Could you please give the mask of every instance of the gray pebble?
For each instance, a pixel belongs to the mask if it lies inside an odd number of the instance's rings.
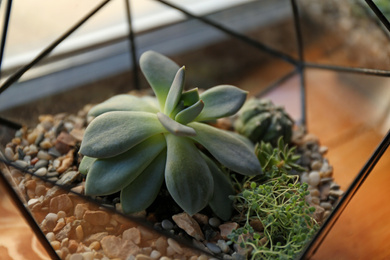
[[[311,164],[311,169],[316,171],[320,170],[322,166],[322,162],[319,160],[314,160]]]
[[[230,251],[230,247],[227,244],[225,240],[219,240],[218,239],[217,244],[221,249],[223,253],[228,253]]]
[[[38,169],[43,167],[47,167],[49,163],[49,161],[47,160],[42,159],[38,161],[34,166],[35,169]]]
[[[13,161],[14,156],[14,152],[13,151],[10,147],[6,147],[4,152],[5,154],[6,159],[10,161]]]
[[[35,141],[35,145],[39,146],[38,145],[44,140],[44,134],[42,133],[40,133],[36,139]]]
[[[328,202],[322,202],[321,201],[320,206],[326,210],[331,210],[332,208],[332,204]]]
[[[166,230],[170,230],[173,229],[174,226],[172,222],[167,219],[164,219],[161,223],[162,228]]]
[[[37,155],[38,158],[44,160],[50,160],[51,158],[51,157],[47,152],[40,150]]]
[[[243,255],[239,254],[235,252],[232,254],[232,259],[235,260],[246,260],[246,257]]]
[[[35,175],[40,176],[45,176],[47,172],[47,168],[43,167],[39,168],[39,169],[35,171]]]
[[[25,156],[24,156],[23,160],[29,163],[30,163],[31,159],[31,156],[27,155]]]
[[[326,152],[327,154],[328,149],[329,148],[325,146],[321,146],[319,149],[319,151],[323,156]]]
[[[300,177],[301,184],[302,183],[308,183],[309,179],[309,174],[307,172],[303,172]]]
[[[312,187],[317,187],[319,185],[320,181],[320,175],[318,171],[313,171],[309,173],[309,179],[308,181],[309,185],[314,186]]]
[[[53,162],[53,165],[52,163],[53,168],[57,169],[61,164],[61,161],[57,159],[56,158]]]
[[[335,190],[336,190],[340,189],[340,185],[339,185],[336,183],[332,182],[330,186],[330,189]]]
[[[314,160],[318,160],[322,159],[322,155],[321,154],[317,152],[313,152],[311,155],[311,158]]]
[[[319,205],[320,203],[320,198],[316,197],[311,197],[311,202],[314,204]]]
[[[50,171],[45,175],[48,177],[58,177],[59,175],[59,173],[55,171]]]
[[[330,190],[329,195],[332,196],[337,197],[337,198],[342,196],[344,193],[342,190]]]
[[[221,222],[218,218],[214,217],[211,217],[213,218],[210,218],[208,222],[209,222],[210,226],[215,227],[215,228],[219,227],[220,224],[221,226]]]
[[[61,155],[61,153],[54,147],[53,147],[48,150],[48,154],[54,157],[55,158],[60,157]]]
[[[326,178],[322,178],[320,182],[322,183],[320,184],[328,183],[334,180],[333,179],[332,177],[324,177]]]
[[[52,182],[56,182],[60,179],[57,177],[51,177],[46,180],[48,180]]]
[[[215,244],[211,243],[206,243],[207,248],[213,253],[217,254],[221,253],[221,248]]]
[[[69,171],[60,178],[56,183],[57,184],[63,185],[70,184],[78,177],[80,173],[76,171]]]
[[[29,146],[29,149],[28,154],[30,155],[38,153],[38,147],[37,149],[36,145],[32,144]]]
[[[16,160],[15,162],[16,166],[17,166],[24,169],[25,168],[27,168],[29,164],[28,163],[28,162],[21,160]]]

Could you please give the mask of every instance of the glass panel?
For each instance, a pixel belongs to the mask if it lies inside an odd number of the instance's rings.
[[[390,54],[390,35],[375,16],[368,6],[364,1],[357,0],[349,1],[323,1],[301,0],[299,1],[304,19],[302,23],[305,42],[306,47],[305,54],[307,61],[341,66],[362,67],[374,69],[388,69],[390,65],[388,58]],[[316,46],[311,49],[310,46]],[[325,54],[324,58],[321,54]]]
[[[389,171],[390,163],[390,151],[388,148],[381,159],[342,213],[311,259],[365,259],[369,259],[373,257],[377,259],[385,259],[389,257],[389,251],[390,223],[388,217],[390,210],[386,199],[390,196],[388,186],[390,179]]]

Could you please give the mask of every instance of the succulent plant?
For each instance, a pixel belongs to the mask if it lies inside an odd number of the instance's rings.
[[[106,195],[120,192],[121,205],[125,213],[137,212],[146,208],[155,200],[165,180],[166,187],[174,200],[183,210],[192,215],[209,205],[216,215],[223,219],[229,219],[232,209],[232,201],[227,198],[234,193],[233,187],[224,170],[226,168],[244,175],[257,175],[262,173],[260,164],[250,144],[236,134],[210,126],[204,122],[235,114],[241,107],[245,101],[247,93],[239,88],[228,85],[220,85],[209,89],[200,94],[196,88],[184,92],[185,69],[163,55],[149,50],[140,57],[141,70],[154,91],[156,98],[135,96],[124,94],[115,96],[92,108],[88,114],[95,117],[86,129],[79,152],[84,156],[80,165],[80,172],[87,174],[85,189],[86,195]]]
[[[285,143],[290,143],[292,136],[292,128],[294,124],[293,120],[282,107],[274,105],[271,100],[267,99],[250,98],[243,106],[240,111],[234,126],[237,132],[249,138],[252,142],[257,143],[261,142],[270,143],[275,146],[277,145],[279,137],[283,137]]]

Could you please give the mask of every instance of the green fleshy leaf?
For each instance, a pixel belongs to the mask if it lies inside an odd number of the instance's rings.
[[[171,133],[176,136],[195,136],[196,134],[195,130],[190,127],[183,125],[177,122],[166,115],[160,112],[156,114],[158,115],[157,116],[162,125],[166,128],[165,129]]]
[[[193,121],[201,112],[204,106],[204,104],[202,100],[200,100],[193,105],[181,111],[175,116],[175,120],[180,123],[185,125]]]
[[[116,156],[130,149],[135,145],[155,134],[166,132],[166,130],[158,120],[156,115],[148,112],[130,111],[111,111],[103,114],[95,118],[86,129],[80,149],[81,154],[95,158],[108,158]]]
[[[191,215],[195,214],[204,208],[209,202],[213,193],[213,179],[207,165],[192,141],[184,137],[177,137],[170,134],[166,134],[167,148],[167,159],[165,173],[165,180],[169,192],[178,205],[186,212]]]
[[[176,106],[174,110],[171,114],[171,118],[174,118],[175,116],[176,115],[181,111],[184,109],[185,109],[184,102],[185,101],[181,100],[180,101],[177,106]]]
[[[96,158],[92,158],[87,156],[84,156],[81,161],[79,165],[79,169],[78,169],[80,173],[86,175],[94,162],[96,161]]]
[[[210,207],[216,215],[220,218],[225,221],[229,220],[233,211],[233,201],[229,199],[229,196],[235,194],[233,186],[228,176],[222,172],[222,170],[209,158],[203,154],[202,155],[206,162],[212,174],[214,185],[214,192],[209,204]]]
[[[238,173],[245,175],[257,175],[263,173],[259,162],[253,150],[250,149],[247,144],[246,144],[238,138],[222,130],[203,123],[193,122],[188,124],[191,127],[196,131],[197,135],[190,138],[201,144],[222,164],[228,168]]]
[[[255,145],[251,140],[244,136],[238,133],[230,131],[224,131],[227,133],[231,135],[235,138],[239,139],[246,144],[248,148],[252,151],[255,151]]]
[[[236,113],[242,106],[246,100],[247,92],[240,89],[236,87],[229,85],[220,85],[209,89],[204,92],[200,95],[200,99],[203,100],[205,105],[203,110],[200,115],[196,119],[196,121],[207,121],[217,119],[223,117],[230,116]]]
[[[145,209],[151,205],[156,198],[159,192],[164,180],[164,174],[166,158],[166,153],[164,150],[158,157],[154,159],[146,169],[132,182],[121,191],[121,202],[122,208],[125,214],[133,213],[141,211]]]
[[[140,60],[140,67],[145,77],[152,88],[158,100],[160,107],[160,111],[164,111],[165,103],[168,93],[174,78],[179,68],[177,64],[165,56],[156,52],[152,51],[147,51],[141,55]]]
[[[181,98],[183,101],[184,106],[188,107],[191,106],[200,100],[198,88],[196,88],[183,92]]]
[[[87,175],[85,189],[85,195],[108,195],[120,191],[136,179],[139,174],[151,163],[166,146],[165,138],[160,134],[154,135],[156,136],[151,137],[124,153],[115,157],[106,159],[99,159],[94,162]]]
[[[110,111],[142,111],[154,113],[158,112],[158,107],[154,106],[149,102],[142,98],[132,95],[123,94],[117,95],[112,97],[101,103],[93,107],[88,113],[88,115],[93,116],[97,116]]]
[[[169,116],[171,116],[171,112],[172,113],[179,102],[184,88],[185,78],[185,68],[184,66],[178,70],[173,81],[167,96],[165,106],[164,113]]]

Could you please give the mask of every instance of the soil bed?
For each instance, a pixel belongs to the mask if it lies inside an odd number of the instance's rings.
[[[248,252],[237,244],[230,244],[227,236],[242,224],[233,217],[231,221],[224,222],[214,216],[207,209],[191,217],[180,209],[168,195],[164,196],[164,188],[160,193],[159,199],[150,207],[136,216],[145,220],[157,230],[172,235],[180,240],[185,239],[206,253],[190,249],[174,240],[108,210],[98,204],[87,201],[76,195],[84,192],[84,177],[77,170],[81,159],[78,151],[85,128],[91,120],[86,114],[92,105],[87,105],[75,115],[70,114],[44,115],[40,116],[38,125],[32,129],[23,128],[16,132],[15,138],[5,147],[5,158],[14,162],[18,169],[11,167],[10,172],[13,180],[22,193],[23,199],[60,258],[65,259],[206,259],[210,258],[231,259],[245,259]],[[295,129],[293,140],[301,157],[298,163],[307,170],[300,174],[300,182],[309,184],[309,194],[305,199],[315,210],[313,216],[318,223],[322,223],[329,214],[342,193],[332,177],[333,173],[332,167],[324,156],[327,151],[327,147],[321,146],[317,137]],[[100,204],[121,211],[119,198],[115,195],[95,198]],[[34,172],[34,176],[24,173],[19,169],[26,169]],[[230,121],[225,120],[218,126],[229,127]],[[65,190],[52,184],[56,183],[70,188]]]

